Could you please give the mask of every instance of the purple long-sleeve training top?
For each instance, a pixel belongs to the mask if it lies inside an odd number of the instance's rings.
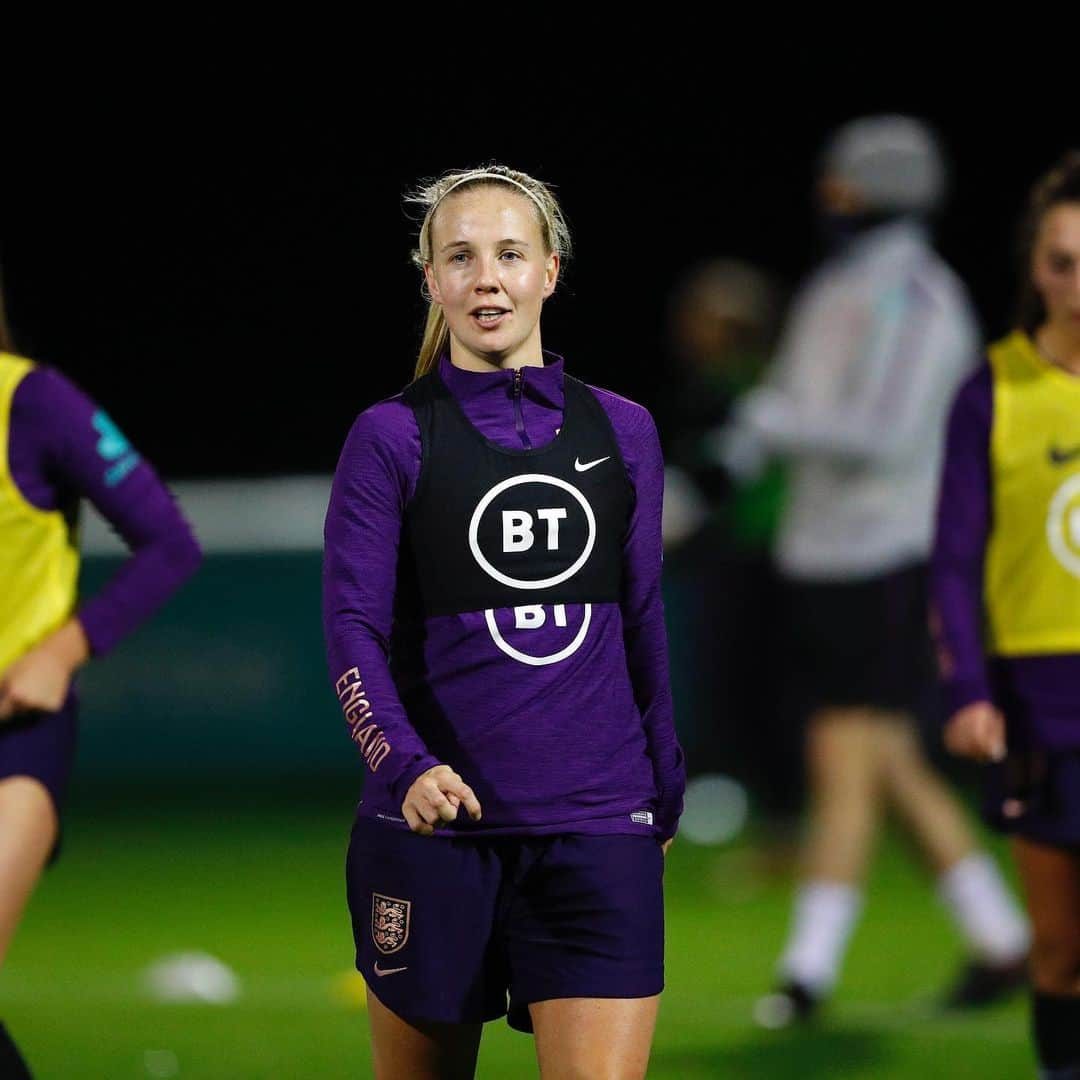
[[[1006,658],[985,655],[983,644],[984,606],[984,557],[992,523],[990,443],[993,415],[993,386],[991,369],[987,363],[961,385],[950,414],[938,510],[931,579],[942,676],[951,713],[974,701],[992,701],[1004,709],[1009,723],[1009,744],[1018,749],[1032,744],[1051,749],[1080,747],[1080,654],[1063,654]]]
[[[11,476],[23,497],[40,510],[74,512],[80,497],[86,496],[109,522],[131,550],[131,555],[102,589],[77,612],[94,656],[106,653],[170,597],[198,567],[202,553],[188,523],[155,471],[130,445],[104,412],[86,395],[54,369],[40,365],[32,369],[17,385],[11,404],[8,455]]]
[[[646,832],[665,839],[675,833],[686,776],[674,727],[661,589],[661,519],[663,464],[656,428],[647,409],[607,391],[589,387],[609,416],[636,499],[623,544],[623,583],[620,603],[566,604],[563,627],[549,610],[542,626],[517,627],[513,609],[496,609],[491,623],[483,611],[428,617],[424,622],[425,690],[410,694],[408,712],[390,671],[399,544],[405,509],[415,489],[421,462],[421,440],[414,414],[399,394],[360,413],[349,434],[336,470],[325,524],[324,619],[331,680],[368,765],[359,813],[404,828],[400,805],[415,778],[435,764],[450,764],[473,788],[483,808],[483,820],[472,824],[462,812],[449,831],[515,834]],[[472,372],[454,367],[444,355],[438,372],[470,421],[488,439],[506,448],[538,448],[552,440],[563,422],[563,359],[545,352],[545,365],[523,367],[519,406],[515,409],[512,371]],[[561,661],[537,666],[515,660],[494,640],[497,633],[505,645],[537,657],[554,656],[583,634],[580,645]]]

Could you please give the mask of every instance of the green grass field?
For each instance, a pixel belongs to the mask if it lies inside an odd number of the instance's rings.
[[[39,887],[0,979],[0,1011],[42,1080],[86,1078],[352,1078],[370,1076],[363,1010],[342,989],[353,958],[343,887],[343,859],[351,812],[348,795],[303,792],[288,800],[282,788],[276,795],[191,796],[184,800],[136,794],[107,806],[85,796],[72,800],[62,857]],[[754,997],[767,988],[787,920],[792,875],[749,844],[708,850],[677,842],[667,867],[668,977],[649,1076],[682,1080],[710,1077],[1008,1078],[1034,1075],[1023,1000],[967,1017],[933,1016],[933,997],[954,973],[962,952],[941,907],[897,839],[885,839],[876,864],[865,917],[856,933],[838,997],[813,1032],[770,1034],[753,1029],[748,1018]],[[241,979],[241,995],[233,1005],[158,1004],[144,991],[140,973],[164,953],[203,950],[226,962]],[[499,1022],[485,1030],[478,1075],[497,1079],[536,1076],[531,1040]]]

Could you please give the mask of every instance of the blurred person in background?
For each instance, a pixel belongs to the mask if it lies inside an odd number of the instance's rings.
[[[665,592],[672,653],[673,691],[679,706],[680,737],[697,772],[725,771],[749,785],[766,813],[792,819],[801,807],[801,749],[789,731],[779,730],[780,702],[767,675],[774,647],[775,575],[769,553],[783,498],[782,464],[772,460],[758,476],[735,478],[714,459],[711,436],[718,425],[729,420],[738,401],[758,384],[776,344],[782,291],[768,273],[744,261],[716,257],[691,267],[674,288],[669,304],[667,381],[658,419],[666,458],[664,518]]]
[[[1031,957],[1034,1039],[1044,1078],[1080,1078],[1080,368],[1080,151],[1072,151],[1034,187],[1021,230],[1021,301],[1014,332],[989,348],[988,361],[960,388],[949,423],[932,569],[933,599],[941,665],[952,714],[945,729],[946,745],[955,753],[988,763],[984,810],[991,825],[1012,835],[1012,849],[1024,886],[1033,929]]]
[[[810,1017],[835,984],[849,937],[862,907],[862,892],[880,814],[888,804],[918,846],[969,949],[970,960],[946,1000],[957,1007],[991,1001],[1022,983],[1030,931],[991,858],[980,847],[960,805],[925,759],[915,721],[936,687],[928,624],[927,565],[947,404],[978,355],[978,334],[965,290],[931,247],[927,221],[942,199],[946,172],[936,141],[921,122],[904,116],[875,116],[852,121],[832,136],[823,155],[817,192],[821,221],[834,252],[803,288],[793,305],[768,383],[747,397],[724,441],[722,454],[731,467],[751,472],[772,455],[790,463],[788,497],[774,550],[783,580],[787,674],[808,718],[805,747],[811,816],[788,940],[780,960],[778,990],[757,1002],[755,1018],[773,1028]]]
[[[472,1076],[484,1022],[506,1015],[512,1028],[533,1033],[542,1075],[644,1077],[663,983],[663,860],[681,813],[685,770],[673,723],[660,578],[663,463],[656,427],[646,408],[569,376],[562,359],[541,347],[541,312],[569,252],[569,232],[550,188],[522,172],[493,165],[426,184],[413,200],[425,210],[415,260],[432,301],[414,380],[404,392],[363,410],[351,429],[335,474],[325,525],[324,614],[330,676],[367,770],[346,864],[357,967],[366,980],[375,1072],[385,1080]]]
[[[25,906],[44,867],[57,851],[64,798],[76,746],[78,705],[75,674],[91,657],[103,655],[162,605],[195,572],[202,555],[189,526],[160,478],[97,405],[57,371],[16,355],[0,299],[0,965]],[[77,593],[79,558],[77,527],[80,499],[88,497],[129,546],[131,556],[100,593],[80,606]],[[9,1035],[0,1023],[0,1077],[30,1076]]]

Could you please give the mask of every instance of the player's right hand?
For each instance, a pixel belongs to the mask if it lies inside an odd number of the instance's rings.
[[[477,821],[481,819],[481,807],[472,790],[450,766],[441,763],[422,773],[411,785],[402,804],[402,812],[411,830],[422,835],[431,835],[440,824],[454,821],[457,817],[459,806],[463,805],[472,820]]]
[[[1005,723],[1002,713],[989,701],[977,701],[969,704],[956,712],[947,723],[944,734],[945,745],[951,753],[984,762],[995,762],[1003,760],[1006,754]]]
[[[0,677],[0,722],[9,720],[18,714],[34,711],[55,712],[61,708],[67,696],[72,673],[68,666],[52,655],[47,649],[39,647],[19,658]]]
[[[17,714],[36,711],[55,712],[62,707],[67,696],[74,673],[90,656],[90,645],[81,623],[77,617],[73,617],[33,648],[14,661],[6,670],[0,673],[0,723],[9,720]]]

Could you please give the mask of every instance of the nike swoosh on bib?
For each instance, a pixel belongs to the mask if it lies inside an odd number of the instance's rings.
[[[587,463],[581,463],[579,458],[575,458],[574,466],[576,471],[583,472],[588,470],[601,463],[610,459],[610,455]]]
[[[408,969],[407,966],[390,969],[380,969],[377,960],[374,965],[374,971],[376,975],[380,977],[390,975],[404,971]]]
[[[1067,450],[1061,450],[1055,445],[1051,445],[1048,454],[1050,462],[1055,465],[1060,465],[1065,464],[1075,459],[1080,456],[1080,445]]]

